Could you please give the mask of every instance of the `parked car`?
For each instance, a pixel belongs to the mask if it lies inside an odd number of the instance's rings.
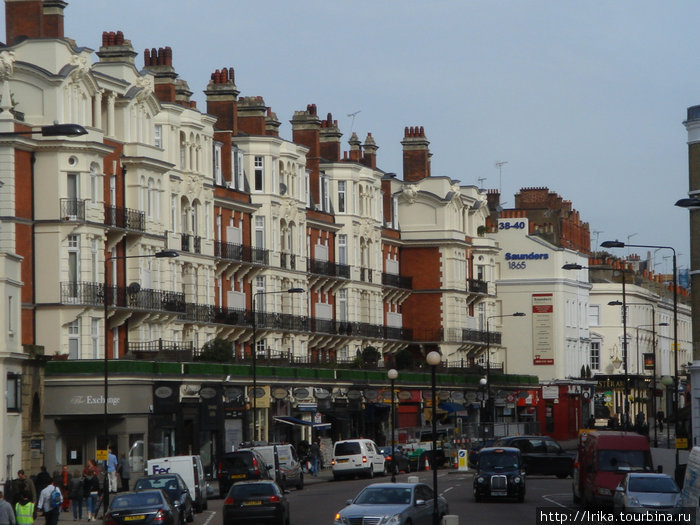
[[[164,457],[147,460],[147,475],[166,474],[178,473],[183,478],[190,493],[194,506],[196,512],[201,512],[208,508],[207,498],[208,494],[208,485],[199,454],[178,456]]]
[[[431,525],[432,521],[434,497],[433,490],[429,485],[421,483],[375,483],[364,488],[354,499],[348,500],[348,505],[335,515],[334,525],[345,525],[349,523],[389,523],[397,525]],[[449,513],[447,501],[440,495],[438,501],[438,513],[440,518]],[[362,521],[365,517],[369,519]]]
[[[182,525],[180,511],[170,500],[165,492],[161,490],[152,489],[135,492],[118,493],[113,496],[104,518],[104,523],[110,525],[131,525],[159,523],[157,525]]]
[[[520,502],[524,501],[526,486],[525,473],[522,469],[522,463],[519,449],[511,447],[489,447],[480,449],[477,470],[473,478],[473,494],[476,502],[481,502],[485,497],[515,498]]]
[[[273,480],[260,480],[256,481],[249,481],[237,482],[230,487],[223,505],[223,525],[233,525],[243,522],[258,523],[269,522],[279,525],[289,525],[290,521],[289,504],[284,490],[283,492]]]
[[[138,479],[134,486],[134,491],[140,491],[152,489],[161,489],[165,491],[172,502],[179,510],[181,514],[181,522],[185,521],[190,522],[194,521],[194,504],[187,486],[181,476],[176,473],[171,474],[167,474],[148,476]]]
[[[385,468],[387,472],[391,472],[392,465],[395,465],[395,475],[402,471],[405,472],[410,472],[410,462],[409,457],[400,449],[389,446],[387,447],[380,447],[379,452],[385,457]]]
[[[290,444],[272,444],[270,445],[257,445],[250,448],[260,454],[263,458],[272,477],[283,490],[293,485],[298,490],[303,489],[304,483],[304,477],[300,460],[297,455],[296,449]]]
[[[671,513],[674,509],[679,509],[681,505],[681,492],[675,481],[668,474],[652,473],[642,473],[637,472],[626,474],[616,489],[613,498],[613,510],[624,510],[628,512],[642,512],[658,510]]]
[[[523,467],[528,475],[554,475],[562,479],[573,474],[574,453],[566,452],[554,439],[547,436],[514,436],[497,439],[493,444],[494,447],[514,447],[520,450]]]
[[[271,476],[267,467],[265,459],[257,452],[251,449],[242,449],[237,451],[226,453],[219,458],[217,466],[217,477],[219,485],[219,494],[221,498],[225,497],[228,492],[230,487],[236,482],[246,480],[270,480]]]
[[[385,472],[385,460],[383,455],[379,451],[377,446],[372,440],[366,439],[350,439],[352,440],[337,441],[334,445],[333,457],[331,463],[333,476],[335,480],[345,477],[353,477],[357,475],[362,475],[369,478],[373,478],[376,474],[383,475]]]

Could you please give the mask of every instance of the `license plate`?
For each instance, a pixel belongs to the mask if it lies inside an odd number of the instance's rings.
[[[245,478],[245,474],[235,474],[230,476],[230,479],[241,479]]]
[[[491,496],[507,496],[507,491],[492,491],[491,494]]]
[[[345,463],[349,461],[348,459],[338,459],[337,462],[340,463]]]
[[[126,516],[124,517],[124,521],[141,521],[145,519],[145,515],[133,515],[131,516]]]
[[[262,501],[260,500],[252,500],[248,501],[244,501],[243,503],[243,506],[251,506],[262,505]]]

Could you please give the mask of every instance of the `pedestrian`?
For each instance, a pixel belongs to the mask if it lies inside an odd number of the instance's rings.
[[[63,499],[60,489],[52,479],[46,487],[40,492],[37,506],[44,516],[46,525],[57,525],[59,519],[60,509]]]
[[[664,415],[664,414],[663,410],[658,410],[656,416],[657,426],[659,430],[659,431],[663,431]]]
[[[129,491],[130,471],[130,466],[129,461],[124,452],[120,454],[117,471],[120,478],[122,487],[121,488],[122,491]]]
[[[312,472],[311,472],[313,476],[318,476],[318,472],[321,452],[320,449],[320,437],[317,437],[313,442],[310,448],[311,457],[312,459]]]
[[[72,472],[72,477],[69,484],[69,496],[72,506],[74,522],[78,520],[82,521],[82,511],[84,492],[83,483],[84,485],[84,480],[77,469]]]
[[[118,460],[116,455],[112,452],[112,448],[110,446],[108,449],[108,458],[106,464],[106,470],[109,482],[109,493],[117,493],[117,468]]]
[[[0,491],[0,525],[16,525],[16,521],[14,512],[11,505],[4,499],[4,495],[2,491]]]
[[[100,489],[97,469],[93,461],[90,467],[90,461],[84,470],[83,495],[86,501],[87,512],[88,516],[88,521],[93,521],[96,519],[97,511],[97,502]]]
[[[69,499],[70,482],[72,478],[67,465],[62,465],[61,471],[58,475],[56,482],[56,486],[60,488],[63,499],[61,507],[61,511],[68,512],[70,507],[70,497]]]
[[[19,501],[14,506],[17,524],[18,525],[33,525],[34,521],[35,511],[36,508],[34,502],[29,499],[26,490],[20,497]]]
[[[37,475],[35,481],[36,493],[39,494],[43,491],[43,489],[51,483],[52,479],[45,466],[42,465],[40,468],[40,472]]]
[[[18,502],[23,492],[26,493],[28,499],[35,505],[37,500],[37,491],[34,483],[30,477],[27,477],[24,470],[20,469],[17,473],[17,479],[13,483],[13,489],[16,494],[14,499],[11,503],[8,499],[8,503],[14,504]]]

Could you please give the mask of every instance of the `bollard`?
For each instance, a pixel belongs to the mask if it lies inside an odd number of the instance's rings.
[[[458,460],[458,466],[457,464],[458,471],[465,472],[469,472],[468,451],[463,449],[459,449],[457,458]]]
[[[444,515],[442,519],[442,525],[459,525],[459,517],[456,515]]]
[[[420,481],[418,476],[410,476],[407,478],[407,482],[410,483],[419,483],[419,481]]]

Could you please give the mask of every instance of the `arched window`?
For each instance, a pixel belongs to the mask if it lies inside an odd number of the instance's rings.
[[[155,201],[155,183],[153,179],[149,178],[148,182],[147,191],[147,215],[150,219],[154,217]]]

